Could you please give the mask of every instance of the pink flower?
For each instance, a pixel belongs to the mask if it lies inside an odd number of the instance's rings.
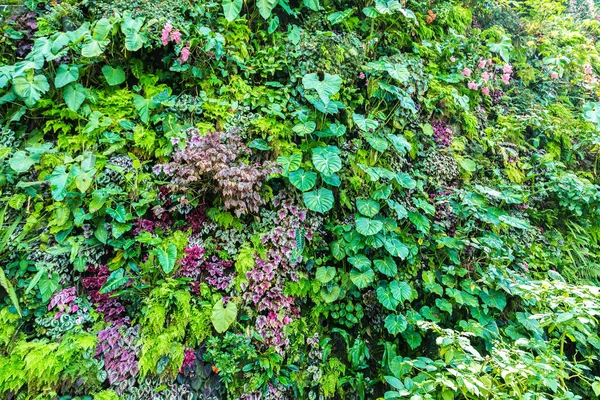
[[[483,59],[480,59],[478,65],[478,66],[480,69],[484,69],[486,66],[487,60]]]
[[[454,63],[456,60],[454,56],[451,56],[450,59],[450,61]]]
[[[505,64],[503,67],[503,73],[506,74],[512,74],[513,70],[512,66],[509,64]]]
[[[490,93],[490,91],[488,87],[482,87],[482,89],[481,90],[484,95],[488,96]]]
[[[77,312],[79,310],[79,306],[78,305],[74,305],[71,309],[72,312]]]
[[[511,76],[509,75],[511,74],[506,73],[502,75],[502,80],[505,84],[509,84]]]
[[[584,65],[584,70],[585,74],[590,75],[593,73],[593,69],[592,69],[591,65],[587,64]]]
[[[486,71],[484,72],[483,72],[481,76],[484,81],[487,82],[489,81],[490,77],[489,73]]]
[[[190,43],[188,42],[186,46],[181,51],[180,61],[183,63],[187,62],[189,58],[190,54],[190,50],[189,47]]]
[[[468,83],[468,88],[472,90],[478,90],[479,87],[477,83],[472,81]]]
[[[173,27],[171,23],[169,22],[167,22],[164,27],[162,31],[161,39],[163,46],[166,46],[168,44],[169,38],[169,34],[170,34]]]
[[[365,75],[362,71],[359,75],[359,79],[365,79],[366,76]]]
[[[178,44],[181,42],[181,33],[179,30],[175,30],[170,33],[170,40],[174,41],[177,45]]]
[[[176,137],[172,137],[171,140],[172,145],[176,145],[178,142],[179,144],[180,138]]]
[[[469,68],[465,67],[463,71],[462,70],[461,75],[468,77],[470,77],[472,73],[472,72]]]
[[[550,78],[554,80],[558,79],[559,75],[556,71],[553,71],[552,73],[551,71]]]

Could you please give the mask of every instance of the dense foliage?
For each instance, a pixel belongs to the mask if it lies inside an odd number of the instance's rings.
[[[0,27],[0,397],[4,399],[394,399],[590,399],[600,394],[600,178],[598,174],[600,142],[600,11],[591,0],[363,0],[218,0],[212,3],[183,0],[29,0],[6,7]]]

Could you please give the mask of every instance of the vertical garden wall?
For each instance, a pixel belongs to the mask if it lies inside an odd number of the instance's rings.
[[[0,398],[9,400],[42,399],[136,400],[157,399],[591,399],[600,394],[598,315],[600,311],[600,200],[598,168],[600,139],[600,11],[591,0],[445,1],[405,0],[239,0],[195,1],[67,0],[51,2],[28,0],[7,5],[0,22]]]

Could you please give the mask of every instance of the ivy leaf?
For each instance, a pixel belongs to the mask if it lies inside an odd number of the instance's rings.
[[[376,201],[368,199],[370,200],[357,200],[356,203],[357,208],[360,213],[365,216],[371,218],[378,214],[380,210],[380,204]]]
[[[398,272],[397,265],[393,258],[389,257],[385,257],[384,259],[378,259],[373,261],[374,264],[378,271],[385,275],[389,277],[394,277]]]
[[[334,198],[333,194],[331,190],[324,188],[312,191],[303,193],[303,199],[306,206],[309,210],[321,213],[324,213],[330,210],[333,206],[334,202]]]
[[[237,306],[233,301],[229,301],[226,307],[224,307],[223,301],[221,298],[213,307],[211,317],[211,321],[215,329],[219,333],[223,333],[227,331],[227,330],[235,320],[237,316]]]
[[[313,149],[312,162],[316,169],[324,175],[329,176],[340,170],[342,166],[341,158],[336,153],[337,148],[332,146],[326,147],[320,147]]]
[[[390,314],[385,320],[385,326],[390,334],[396,335],[405,331],[408,325],[406,318],[402,315],[396,315]]]
[[[362,265],[360,268],[355,266],[350,272],[350,280],[356,285],[358,289],[364,289],[374,281],[375,275],[373,271],[370,267]]]
[[[393,296],[393,295],[389,287],[381,286],[377,288],[377,297],[380,303],[386,308],[394,312],[400,302]]]
[[[389,285],[391,292],[395,299],[401,303],[407,300],[410,300],[412,296],[412,289],[408,283],[403,281],[392,281]]]
[[[353,114],[353,121],[358,125],[359,129],[365,132],[370,132],[371,130],[375,130],[379,125],[379,124],[376,120],[365,118],[363,115],[359,114]]]
[[[159,262],[163,270],[167,275],[174,269],[177,253],[177,249],[174,244],[170,243],[166,248],[166,250],[160,246],[157,250],[157,254]]]
[[[367,236],[371,236],[376,234],[381,231],[383,227],[383,223],[380,221],[367,218],[361,218],[356,218],[356,230],[362,235]]]
[[[289,156],[281,156],[277,158],[277,162],[282,166],[282,175],[287,176],[291,172],[296,171],[300,167],[302,160],[302,156],[296,153]]]
[[[317,178],[317,174],[313,172],[308,172],[301,169],[298,170],[290,173],[289,176],[290,183],[291,183],[298,189],[304,192],[313,188],[316,182]]]
[[[234,21],[239,15],[241,11],[243,4],[243,0],[234,0],[232,1],[228,0],[224,0],[222,4],[224,15],[228,22]]]
[[[32,107],[40,99],[42,94],[46,93],[49,89],[49,85],[45,76],[41,75],[37,75],[30,79],[24,76],[20,76],[13,79],[13,90],[15,94],[21,98],[28,107]]]
[[[66,196],[67,192],[66,188],[69,182],[69,175],[66,171],[66,165],[60,165],[55,168],[50,176],[45,179],[50,182],[51,189],[51,193],[54,200],[58,201],[62,201]]]
[[[109,277],[106,282],[99,291],[100,294],[106,294],[114,291],[126,284],[129,280],[129,276],[124,275],[124,268],[119,268],[111,273]]]
[[[81,106],[86,99],[87,95],[86,91],[81,84],[68,84],[64,89],[63,96],[66,106],[72,111],[78,111]]]
[[[79,70],[77,66],[70,66],[66,64],[62,64],[58,67],[55,79],[54,84],[56,88],[61,88],[65,86],[70,83],[77,81],[79,74]]]
[[[119,85],[124,82],[126,78],[124,70],[121,66],[114,68],[108,65],[106,65],[102,68],[102,72],[107,82],[110,86],[114,86]]]
[[[339,92],[342,82],[340,75],[331,75],[327,73],[324,74],[324,80],[320,81],[316,73],[311,73],[303,76],[302,82],[305,89],[311,89],[316,91],[324,105],[326,107],[330,101],[331,96],[332,96]]]
[[[324,284],[329,282],[335,277],[336,273],[336,271],[334,267],[324,266],[326,267],[320,267],[316,269],[316,279],[320,282]]]

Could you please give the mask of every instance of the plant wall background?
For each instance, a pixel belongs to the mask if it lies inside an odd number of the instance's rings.
[[[194,1],[68,0],[49,2],[28,0],[6,8],[0,27],[0,397],[4,399],[394,399],[590,399],[600,394],[598,316],[600,312],[600,248],[599,133],[600,13],[592,0],[444,1],[404,0],[252,0]]]

